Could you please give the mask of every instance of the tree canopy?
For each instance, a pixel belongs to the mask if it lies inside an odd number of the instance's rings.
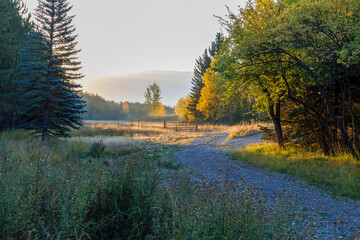
[[[163,116],[167,113],[165,108],[164,106],[161,102],[162,97],[161,96],[161,90],[159,86],[156,82],[154,82],[148,86],[144,95],[145,99],[145,104],[149,115],[153,117]]]
[[[297,143],[320,148],[327,156],[345,147],[354,157],[360,158],[359,127],[360,88],[359,83],[360,70],[359,59],[360,2],[355,0],[338,0],[332,1],[310,0],[249,0],[244,8],[231,12],[224,18],[219,18],[221,25],[229,32],[222,42],[221,47],[211,58],[201,57],[197,63],[195,74],[196,80],[191,96],[193,101],[188,104],[190,112],[196,104],[197,115],[215,122],[227,121],[232,122],[251,118],[271,121],[275,127],[271,129],[263,128],[264,138],[273,139],[281,146],[288,142]],[[203,64],[207,58],[207,65]],[[268,117],[263,116],[266,112]]]

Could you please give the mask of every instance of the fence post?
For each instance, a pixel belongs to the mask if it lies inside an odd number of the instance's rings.
[[[198,132],[198,121],[196,121],[196,126],[195,131]]]
[[[166,120],[164,120],[164,129],[166,129]]]
[[[138,120],[138,132],[140,128],[140,120]]]
[[[178,123],[176,123],[176,131],[178,131]]]

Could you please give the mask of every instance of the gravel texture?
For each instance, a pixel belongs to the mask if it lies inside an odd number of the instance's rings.
[[[196,179],[210,181],[214,180],[221,181],[225,178],[235,181],[239,181],[243,180],[247,183],[256,185],[260,191],[268,196],[270,201],[276,201],[285,191],[296,203],[296,205],[308,212],[309,216],[315,220],[316,231],[319,239],[358,239],[356,229],[360,227],[360,201],[355,201],[339,197],[335,197],[316,187],[308,184],[302,180],[279,173],[265,171],[260,169],[238,161],[230,157],[228,153],[236,149],[242,148],[249,144],[258,143],[262,142],[260,134],[242,138],[235,139],[225,142],[227,134],[209,134],[202,138],[195,141],[190,145],[181,147],[175,154],[175,159],[177,163],[191,169],[195,176],[201,176]]]

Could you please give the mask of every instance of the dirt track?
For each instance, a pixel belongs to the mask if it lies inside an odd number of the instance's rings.
[[[243,179],[248,183],[255,184],[261,192],[269,196],[269,201],[275,201],[285,191],[296,201],[296,205],[308,211],[309,215],[315,218],[316,230],[320,239],[342,239],[350,234],[356,228],[360,228],[360,202],[346,199],[333,197],[324,191],[316,187],[309,185],[303,181],[283,174],[265,171],[233,159],[228,155],[229,151],[236,149],[242,148],[248,144],[257,143],[261,142],[261,135],[256,135],[248,137],[235,139],[225,143],[227,134],[209,134],[187,146],[182,147],[175,154],[176,162],[193,170],[194,176],[202,176],[197,179],[212,181],[211,180],[223,181],[225,174],[230,180],[239,181]]]

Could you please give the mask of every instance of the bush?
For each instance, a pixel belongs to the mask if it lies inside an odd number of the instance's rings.
[[[106,150],[106,146],[103,141],[104,140],[101,140],[97,142],[94,142],[91,146],[89,153],[89,155],[95,158],[98,158],[103,156]]]

